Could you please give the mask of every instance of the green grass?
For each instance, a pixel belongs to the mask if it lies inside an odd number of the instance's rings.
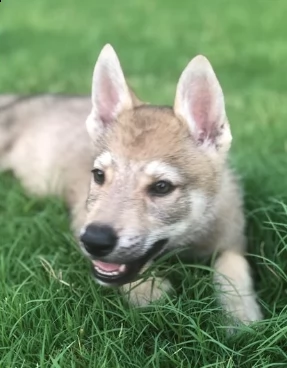
[[[129,81],[142,98],[155,103],[172,103],[177,80],[186,63],[196,54],[202,53],[211,60],[224,89],[228,113],[233,133],[232,161],[240,174],[245,187],[250,259],[265,320],[253,327],[239,327],[235,336],[227,337],[220,311],[214,300],[210,273],[201,266],[173,267],[177,296],[143,310],[130,309],[115,291],[95,285],[91,279],[88,265],[79,255],[69,230],[69,222],[64,206],[55,199],[39,201],[26,196],[18,183],[8,174],[0,175],[0,368],[37,367],[142,367],[287,367],[287,361],[287,164],[287,93],[286,0],[251,0],[233,1],[223,0],[185,1],[163,0],[127,1],[65,0],[57,1],[39,0],[19,1],[3,0],[0,4],[0,92],[36,92],[89,93],[93,66],[101,47],[108,41],[116,48]]]

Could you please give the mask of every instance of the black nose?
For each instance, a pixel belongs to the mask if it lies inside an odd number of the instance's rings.
[[[80,239],[84,245],[86,250],[92,255],[96,257],[102,257],[107,255],[112,252],[112,251],[116,245],[118,239],[116,234],[112,227],[104,225],[89,224],[87,227],[83,235],[81,235]]]

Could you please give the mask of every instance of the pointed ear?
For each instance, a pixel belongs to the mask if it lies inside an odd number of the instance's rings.
[[[222,90],[210,63],[204,56],[199,55],[192,60],[187,66],[181,75],[177,87],[174,108],[175,114],[181,119],[187,122],[192,135],[199,146],[219,151],[227,151],[230,146],[232,138],[225,110],[224,98]]]
[[[87,121],[87,127],[91,136],[96,131],[98,132],[107,127],[111,123],[116,120],[119,114],[125,110],[132,109],[138,101],[133,93],[131,93],[126,81],[118,58],[114,50],[111,45],[107,44],[102,50],[99,56],[94,69],[92,85],[92,112]]]

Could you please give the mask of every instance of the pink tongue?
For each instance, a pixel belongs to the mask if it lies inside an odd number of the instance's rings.
[[[110,272],[114,271],[118,271],[121,265],[119,264],[106,263],[104,262],[98,261],[94,261],[94,266],[96,266],[103,270],[104,271]]]

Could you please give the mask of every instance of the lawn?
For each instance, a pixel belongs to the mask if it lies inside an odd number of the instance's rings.
[[[34,0],[22,1],[2,0],[0,8],[0,92],[27,93],[45,92],[86,94],[90,92],[92,70],[101,47],[108,41],[117,51],[130,84],[143,99],[157,103],[172,103],[179,74],[191,58],[199,53],[206,55],[212,63],[225,92],[227,109],[234,137],[231,158],[232,163],[241,176],[245,191],[250,260],[253,267],[257,289],[265,320],[251,327],[238,327],[237,334],[227,337],[219,307],[214,300],[210,273],[202,267],[177,265],[173,271],[177,296],[143,310],[130,309],[114,290],[101,288],[92,281],[88,264],[79,254],[69,229],[69,220],[63,204],[56,199],[41,200],[28,197],[8,172],[0,175],[0,368],[62,367],[88,368],[145,367],[245,367],[287,367],[287,125],[286,20],[287,0],[244,0],[240,1],[220,0],[180,1],[169,0],[119,1]]]

